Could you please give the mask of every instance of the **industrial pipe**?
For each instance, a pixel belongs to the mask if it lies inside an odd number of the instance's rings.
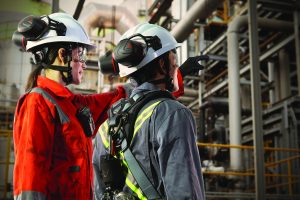
[[[183,42],[190,34],[193,31],[194,27],[194,22],[199,19],[204,19],[211,15],[214,10],[219,6],[219,4],[223,2],[223,0],[208,0],[210,1],[204,0],[197,0],[190,8],[186,13],[184,17],[174,26],[171,32],[171,33],[175,38],[178,42]]]
[[[230,140],[230,145],[241,145],[241,113],[240,90],[240,80],[239,73],[240,67],[239,60],[239,43],[238,41],[240,28],[248,23],[248,15],[244,15],[234,19],[228,26],[227,35],[228,61],[228,82],[229,104],[229,118]],[[288,22],[270,19],[262,18],[258,18],[257,22],[259,27],[267,28],[272,30],[283,31],[289,31],[293,30],[293,24]],[[238,171],[242,169],[242,153],[240,149],[230,149],[230,169]]]
[[[205,132],[205,113],[207,108],[212,107],[218,111],[220,112],[224,112],[224,111],[228,110],[228,99],[220,98],[221,97],[216,98],[212,97],[213,98],[210,98],[206,101],[200,106],[199,127],[200,130],[199,131],[197,138],[198,142],[203,141],[203,136]]]
[[[131,13],[128,9],[122,6],[112,6],[96,3],[89,3],[83,8],[82,13],[79,19],[80,23],[83,24],[84,27],[90,36],[91,30],[91,29],[97,27],[114,28],[121,34],[125,33],[128,29],[138,24],[139,23],[138,18]]]

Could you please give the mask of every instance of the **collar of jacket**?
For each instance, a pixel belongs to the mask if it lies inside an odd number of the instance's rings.
[[[132,93],[131,93],[130,97],[132,97],[136,94],[141,92],[156,91],[160,90],[160,89],[151,83],[147,82],[144,83],[133,89]]]
[[[57,96],[64,98],[69,98],[73,96],[73,94],[69,89],[58,83],[52,80],[42,76],[38,76],[37,82],[37,86],[42,88],[45,89],[49,90],[54,94]]]

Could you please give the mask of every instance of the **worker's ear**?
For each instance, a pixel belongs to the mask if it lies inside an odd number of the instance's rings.
[[[67,61],[66,62],[67,58],[66,60],[67,55],[66,54],[66,50],[63,48],[59,48],[58,53],[58,57],[59,63],[62,63],[60,64],[65,65]]]

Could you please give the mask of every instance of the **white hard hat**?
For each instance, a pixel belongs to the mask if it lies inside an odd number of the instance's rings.
[[[54,13],[49,15],[48,16],[49,18],[64,24],[66,28],[66,33],[62,36],[58,36],[57,32],[54,30],[50,30],[45,33],[42,37],[35,41],[28,41],[26,46],[26,50],[29,51],[33,48],[34,48],[45,45],[45,44],[56,43],[77,43],[81,44],[88,49],[91,49],[96,47],[91,43],[87,34],[84,29],[72,16],[65,13]],[[46,17],[42,17],[42,21],[43,20],[47,23],[48,23],[47,15]]]
[[[161,44],[161,48],[155,50],[151,47],[149,47],[144,58],[142,59],[140,63],[135,66],[128,67],[119,63],[119,71],[120,77],[129,76],[127,75],[131,74],[144,66],[156,58],[169,51],[178,47],[179,45],[175,39],[171,34],[169,31],[162,27],[154,24],[146,23],[142,23],[130,29],[122,35],[120,40],[126,39],[129,38],[134,35],[139,34],[140,34],[146,37],[149,36],[157,36],[160,40]]]

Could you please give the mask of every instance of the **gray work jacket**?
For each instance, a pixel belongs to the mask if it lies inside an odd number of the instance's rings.
[[[152,114],[142,125],[135,135],[132,141],[131,146],[132,153],[139,162],[147,176],[154,185],[159,193],[172,200],[189,199],[195,199],[200,200],[205,199],[203,177],[202,178],[200,159],[196,142],[196,123],[190,110],[176,100],[169,99],[165,99],[157,105]],[[96,135],[93,156],[93,162],[95,178],[95,195],[96,199],[101,199],[101,195],[103,194],[104,188],[99,175],[100,171],[100,156],[108,153],[101,139],[100,134]],[[131,96],[137,93],[158,90],[153,84],[145,83],[133,90]],[[125,184],[124,191],[132,193],[130,189]],[[149,102],[145,107],[152,102]]]

